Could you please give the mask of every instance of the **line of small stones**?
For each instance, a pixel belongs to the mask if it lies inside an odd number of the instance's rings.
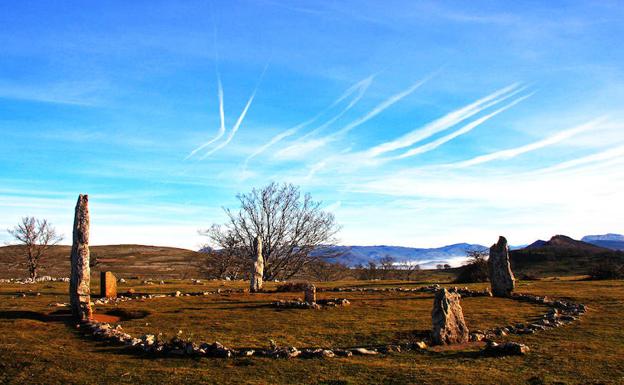
[[[330,299],[326,299],[318,300],[314,302],[310,302],[304,301],[300,299],[288,301],[284,300],[280,300],[272,303],[271,306],[278,308],[284,308],[307,309],[316,309],[316,310],[328,307],[335,307],[350,306],[350,301],[345,298],[332,298]]]
[[[109,324],[90,320],[78,324],[79,327],[98,339],[125,346],[129,349],[143,354],[198,357],[247,357],[254,356],[276,358],[318,358],[349,357],[355,355],[375,355],[382,353],[409,351],[422,351],[427,349],[427,341],[380,346],[374,346],[344,349],[306,348],[301,350],[294,347],[279,347],[274,345],[269,349],[229,349],[218,342],[199,344],[176,337],[169,341],[161,341],[152,334],[148,334],[135,338],[124,332],[120,325],[114,328]],[[524,354],[528,349],[525,345],[509,342],[499,345],[491,340],[509,334],[530,334],[550,328],[560,327],[579,319],[587,310],[584,305],[562,300],[555,300],[534,295],[513,293],[509,298],[514,300],[544,305],[550,308],[538,321],[528,324],[518,324],[494,328],[483,331],[475,331],[470,334],[470,341],[489,341],[484,353],[488,354]],[[242,292],[242,290],[218,290],[215,292],[158,294],[112,299],[101,299],[102,303],[119,302],[137,299],[206,295],[236,292]],[[366,289],[356,288],[336,288],[331,291],[355,292],[368,291],[434,292],[440,289],[439,284],[417,288],[370,288]],[[491,296],[490,290],[479,291],[462,288],[451,288],[450,291],[459,293],[464,297]]]
[[[59,278],[48,276],[43,276],[35,279],[27,278],[15,279],[17,278],[0,279],[0,284],[23,284],[21,285],[47,282],[66,282],[66,283],[70,282],[70,278],[64,277],[59,277]]]

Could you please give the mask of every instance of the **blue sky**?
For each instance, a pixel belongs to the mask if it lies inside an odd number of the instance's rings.
[[[70,239],[74,203],[79,193],[90,194],[93,244],[142,243],[196,248],[203,240],[196,231],[225,220],[221,207],[236,207],[235,194],[272,181],[296,183],[320,200],[343,227],[339,236],[342,244],[388,244],[425,247],[461,242],[491,244],[502,233],[515,245],[561,233],[576,237],[591,233],[623,232],[621,194],[624,187],[624,48],[624,6],[618,1],[577,2],[411,1],[262,1],[140,2],[3,2],[0,12],[0,229],[11,227],[24,215],[48,218]],[[0,231],[0,241],[9,239],[7,232]]]

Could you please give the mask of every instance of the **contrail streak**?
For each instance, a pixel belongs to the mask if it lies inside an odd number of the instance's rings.
[[[215,59],[215,70],[217,79],[218,89],[219,110],[220,122],[219,130],[216,136],[212,139],[199,146],[186,156],[184,160],[188,160],[199,151],[220,139],[224,135],[225,131],[224,99],[224,96],[219,65],[219,56],[217,40],[217,26],[212,7],[212,3],[209,3],[210,7],[210,12],[213,28],[213,43]]]
[[[398,156],[387,159],[392,160],[401,159],[420,154],[430,151],[459,136],[469,132],[493,117],[534,95],[532,92],[531,94],[518,98],[513,101],[489,114],[486,115],[474,121],[467,124],[461,128],[449,134],[439,138],[431,142],[412,149]]]
[[[397,139],[378,145],[366,151],[366,154],[370,157],[375,157],[381,154],[410,146],[441,131],[445,130],[462,121],[522,91],[525,88],[517,89],[519,84],[516,83],[499,90],[473,103],[452,112],[434,121],[427,124],[421,128],[410,132]]]
[[[361,82],[358,87],[350,91],[350,94],[355,91],[359,91],[356,97],[339,113],[320,126],[303,136],[300,140],[303,140],[321,131],[331,125],[341,117],[347,112],[355,105],[359,102],[370,85],[372,81],[372,77],[370,77]],[[337,101],[339,102],[344,100],[347,96],[344,96]]]
[[[426,78],[415,83],[405,90],[392,96],[381,103],[374,108],[365,115],[354,121],[332,135],[341,135],[347,133],[355,128],[371,119],[402,99],[411,94],[419,88],[430,79],[433,75]]]
[[[272,139],[246,158],[243,169],[246,169],[249,162],[255,157],[261,154],[274,145],[286,138],[295,134],[301,129],[313,123],[334,107],[357,91],[359,91],[358,96],[348,104],[348,106],[337,115],[330,119],[329,121],[313,131],[313,132],[332,123],[339,118],[357,103],[362,98],[364,93],[368,88],[377,74],[373,74],[359,81],[350,87],[338,98],[320,112],[310,119],[280,133],[273,137]],[[303,138],[308,136],[311,134],[306,134]]]
[[[603,117],[591,121],[571,129],[560,132],[552,136],[530,144],[511,149],[505,150],[483,155],[468,160],[446,165],[455,168],[463,168],[488,162],[499,159],[510,159],[522,154],[558,143],[575,135],[594,129],[602,123],[606,119]]]
[[[204,159],[220,149],[224,148],[234,137],[242,123],[254,99],[258,89],[267,70],[270,62],[267,62],[254,89],[243,110],[239,116],[235,124],[224,142],[221,143],[217,146],[202,156],[200,160]]]
[[[277,153],[282,155],[299,154],[306,153],[323,146],[330,142],[335,140],[340,136],[345,134],[376,116],[391,106],[415,91],[430,79],[435,74],[427,77],[413,84],[405,90],[393,95],[382,102],[363,116],[350,123],[341,129],[331,134],[321,138],[302,143],[295,144]]]
[[[187,160],[197,153],[199,151],[203,149],[218,140],[224,135],[225,131],[224,101],[222,84],[219,72],[217,72],[218,91],[219,105],[220,125],[219,130],[217,134],[214,138],[203,144],[198,147],[192,151],[187,156],[184,160]]]

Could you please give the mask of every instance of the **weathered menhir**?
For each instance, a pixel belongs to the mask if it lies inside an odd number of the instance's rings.
[[[498,242],[490,248],[488,263],[489,278],[493,295],[497,297],[509,297],[511,294],[515,286],[515,279],[510,265],[508,244],[506,238],[500,235]]]
[[[100,273],[100,296],[103,298],[117,298],[117,278],[112,272],[108,271],[104,271]]]
[[[70,299],[70,303],[73,317],[78,321],[91,319],[92,313],[90,298],[90,269],[89,230],[90,222],[88,206],[88,195],[80,194],[75,209],[75,215],[73,229],[73,242],[71,252],[71,256]]]
[[[262,251],[262,238],[259,234],[254,240],[253,246],[254,250],[254,260],[252,266],[250,282],[250,292],[258,292],[262,290],[263,284],[264,262]]]
[[[461,296],[457,293],[449,292],[445,287],[435,292],[434,304],[432,312],[432,343],[435,345],[443,345],[469,342],[469,331],[464,320],[463,313],[460,303]]]

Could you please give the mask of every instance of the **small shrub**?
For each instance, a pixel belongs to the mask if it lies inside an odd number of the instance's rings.
[[[459,273],[455,280],[455,283],[474,283],[487,282],[489,279],[487,262],[486,258],[488,253],[480,251],[472,251],[468,253],[469,262],[460,268]]]
[[[295,281],[291,282],[288,282],[278,285],[276,289],[277,292],[297,292],[304,291],[310,284],[309,282],[305,281]]]
[[[521,274],[517,277],[521,280],[530,281],[535,281],[540,279],[535,275],[530,273],[524,273],[522,274]]]
[[[603,262],[595,265],[590,274],[591,278],[596,280],[619,279],[624,279],[624,266],[610,261],[608,262]]]

